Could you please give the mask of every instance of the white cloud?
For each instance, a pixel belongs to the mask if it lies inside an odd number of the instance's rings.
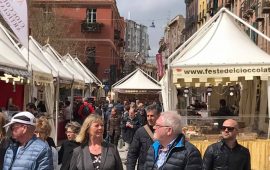
[[[126,18],[128,17],[128,13],[130,12],[131,20],[133,20],[148,27],[148,31],[149,35],[151,51],[150,50],[150,55],[154,55],[157,53],[158,47],[158,43],[160,39],[164,34],[164,27],[169,20],[180,14],[184,16],[185,16],[185,5],[184,0],[117,0],[117,4],[120,15]],[[150,28],[149,25],[150,27],[152,21],[154,21],[156,27],[154,28]]]

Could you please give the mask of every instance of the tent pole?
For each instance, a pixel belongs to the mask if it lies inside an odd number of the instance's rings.
[[[267,90],[268,100],[268,134],[267,139],[269,139],[270,137],[270,122],[269,124],[270,118],[270,80],[268,76],[267,86]]]
[[[71,86],[71,96],[70,101],[71,99],[70,103],[71,113],[71,117],[73,120],[73,114],[72,116],[74,105],[74,91],[73,87],[74,85],[74,81],[72,81]]]
[[[56,98],[55,103],[56,101],[55,105],[56,109],[55,120],[55,141],[57,147],[58,141],[58,123],[59,107],[59,89],[60,85],[59,87],[60,82],[59,77],[59,71],[58,74],[57,81],[56,92],[56,96],[55,96]]]

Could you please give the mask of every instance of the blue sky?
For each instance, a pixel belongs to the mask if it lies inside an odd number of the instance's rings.
[[[123,16],[126,20],[128,17],[129,11],[130,13],[130,19],[135,21],[140,24],[142,24],[146,26],[148,26],[148,31],[150,43],[151,50],[149,51],[150,55],[150,56],[154,56],[157,52],[159,47],[158,43],[161,37],[163,37],[164,33],[164,26],[165,28],[167,22],[172,19],[177,15],[181,15],[185,16],[185,5],[184,0],[116,0],[117,2],[117,6],[121,16]],[[149,27],[151,24],[153,20],[154,22],[156,27],[154,28]]]

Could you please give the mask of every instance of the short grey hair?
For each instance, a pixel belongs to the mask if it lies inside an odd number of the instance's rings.
[[[164,126],[168,126],[172,127],[174,135],[175,134],[181,134],[182,132],[181,116],[175,111],[165,111],[167,112],[162,112],[160,116],[164,119],[163,120]]]

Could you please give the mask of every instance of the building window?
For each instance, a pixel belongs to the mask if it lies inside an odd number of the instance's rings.
[[[96,9],[87,9],[87,23],[95,23],[96,21]]]
[[[92,72],[96,74],[97,72],[96,56],[96,48],[94,47],[87,47],[86,52],[86,62],[87,60],[86,64],[87,68]]]

